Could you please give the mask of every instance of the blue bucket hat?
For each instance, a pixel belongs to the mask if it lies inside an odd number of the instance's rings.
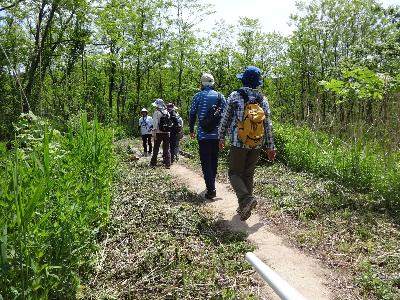
[[[236,77],[241,80],[244,86],[247,86],[251,88],[255,88],[259,86],[262,86],[263,83],[261,77],[261,70],[258,68],[254,66],[248,66],[243,73],[237,74]]]

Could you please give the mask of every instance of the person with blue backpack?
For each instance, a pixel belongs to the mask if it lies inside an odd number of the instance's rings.
[[[195,131],[194,129],[197,118],[198,120],[197,133],[197,137],[199,145],[199,152],[203,174],[207,190],[204,196],[208,199],[212,199],[216,197],[215,181],[217,172],[219,147],[218,127],[222,112],[226,106],[226,100],[222,94],[214,90],[214,79],[212,75],[205,72],[201,77],[202,90],[194,95],[191,103],[189,125],[191,138],[195,138]]]

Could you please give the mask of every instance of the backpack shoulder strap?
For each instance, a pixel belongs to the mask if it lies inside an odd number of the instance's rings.
[[[218,91],[217,102],[216,104],[219,108],[221,106],[222,98],[221,92],[220,94]]]
[[[256,98],[257,103],[261,105],[261,104],[264,99],[264,95],[262,93],[258,93],[257,97]]]
[[[237,91],[243,99],[245,104],[247,102],[249,101],[249,98],[247,94],[244,90],[240,88],[240,89],[237,90]]]

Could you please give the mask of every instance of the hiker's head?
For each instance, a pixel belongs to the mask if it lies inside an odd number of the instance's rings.
[[[160,110],[165,110],[166,108],[164,101],[161,99],[157,99],[151,104],[155,107]]]
[[[254,66],[248,66],[243,73],[237,74],[236,77],[242,81],[244,87],[256,88],[261,85],[263,84],[261,76],[261,70],[258,68]]]
[[[168,108],[166,109],[170,112],[171,111],[176,111],[177,109],[177,107],[172,103],[168,103],[166,107]]]
[[[211,74],[207,73],[203,73],[201,77],[201,81],[202,87],[213,87],[214,85],[214,78]]]
[[[145,108],[144,107],[141,111],[142,116],[146,116],[148,113],[147,109]]]

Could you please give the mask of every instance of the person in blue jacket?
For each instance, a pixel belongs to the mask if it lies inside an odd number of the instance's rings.
[[[212,131],[209,130],[205,131],[200,124],[213,105],[219,105],[222,111],[223,111],[226,106],[226,101],[223,95],[214,90],[214,79],[212,75],[205,72],[201,77],[202,90],[194,95],[191,103],[189,124],[191,137],[195,139],[195,131],[194,129],[197,118],[198,120],[197,133],[197,137],[199,145],[199,152],[203,174],[207,190],[204,196],[208,199],[213,199],[216,195],[215,182],[217,171],[219,147],[218,123]]]

